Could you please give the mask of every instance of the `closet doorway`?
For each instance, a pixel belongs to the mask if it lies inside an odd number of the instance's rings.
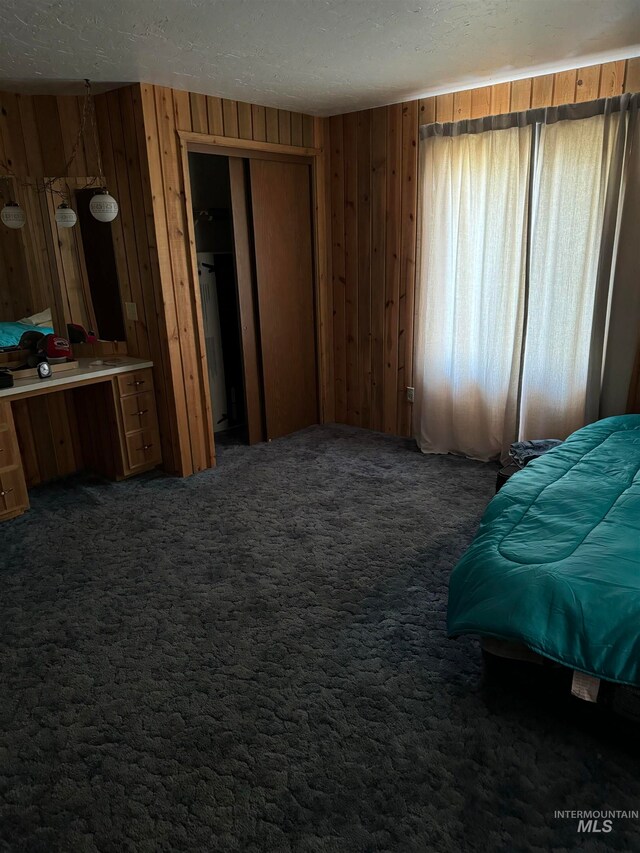
[[[315,310],[311,168],[307,158],[240,156],[200,149],[187,154],[193,211],[195,251],[212,410],[215,442],[253,443],[286,435],[319,421]]]

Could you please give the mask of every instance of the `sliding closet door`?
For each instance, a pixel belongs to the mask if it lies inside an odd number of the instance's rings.
[[[235,260],[241,340],[243,356],[245,394],[249,445],[264,440],[259,352],[257,333],[256,310],[251,260],[252,256],[245,175],[245,160],[238,157],[229,157],[230,188],[232,203],[233,231],[235,254]]]
[[[310,174],[309,165],[255,159],[250,162],[251,189],[262,361],[266,428],[268,439],[284,435],[318,422],[317,382],[315,340]]]

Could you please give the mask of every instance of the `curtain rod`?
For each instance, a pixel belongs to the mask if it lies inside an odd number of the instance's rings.
[[[474,134],[492,130],[500,130],[539,124],[551,124],[565,120],[578,120],[632,109],[636,111],[640,98],[640,94],[626,93],[618,96],[579,103],[536,108],[518,112],[513,112],[443,123],[436,122],[420,125],[420,139],[436,136],[456,136],[464,134]]]

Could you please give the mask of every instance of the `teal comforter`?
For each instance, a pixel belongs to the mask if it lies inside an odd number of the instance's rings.
[[[448,636],[470,633],[520,642],[544,656],[581,671],[616,682],[640,685],[640,414],[607,418],[578,430],[563,443],[513,476],[490,502],[473,543],[454,570],[449,581]]]
[[[37,331],[46,335],[52,333],[53,329],[48,327],[38,326],[22,323],[18,321],[14,322],[3,322],[0,322],[0,348],[17,346],[22,335],[27,331]]]

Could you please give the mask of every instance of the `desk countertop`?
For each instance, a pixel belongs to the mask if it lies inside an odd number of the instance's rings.
[[[154,365],[152,361],[125,356],[115,356],[99,358],[83,358],[77,359],[79,366],[74,369],[54,373],[50,379],[43,379],[31,377],[22,379],[17,378],[18,372],[14,374],[15,381],[13,388],[0,388],[0,400],[13,398],[34,396],[57,390],[64,390],[65,386],[72,386],[93,383],[102,379],[107,379],[117,374],[129,372],[138,369],[150,368]]]

